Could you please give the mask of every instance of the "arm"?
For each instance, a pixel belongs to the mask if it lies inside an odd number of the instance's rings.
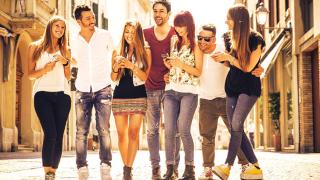
[[[31,44],[28,49],[28,56],[27,54],[28,62],[28,76],[30,80],[34,80],[37,79],[53,69],[55,65],[56,61],[48,63],[42,68],[43,69],[35,70],[36,65],[36,61],[33,59],[33,55],[35,51],[36,47],[35,45]]]
[[[259,77],[263,74],[264,70],[264,69],[259,63],[258,67],[253,70],[251,74],[257,77]]]
[[[63,64],[64,70],[64,74],[67,80],[70,80],[71,78],[71,67],[70,69],[72,61],[71,58],[71,54],[70,50],[67,50],[66,58],[64,58],[68,61],[67,62]]]
[[[121,63],[123,67],[131,69],[134,74],[135,75],[141,80],[146,81],[150,70],[151,64],[151,53],[150,49],[146,48],[145,49],[147,57],[148,69],[145,71],[144,71],[138,67],[134,64],[127,60],[125,60],[125,61]]]
[[[63,65],[64,70],[64,74],[67,80],[70,80],[71,78],[71,72],[70,68],[71,60],[70,62],[71,57],[71,53],[68,47],[65,55],[66,56],[63,56],[59,54],[54,55],[55,60],[59,62]]]
[[[112,81],[116,81],[118,78],[118,77],[120,70],[120,66],[118,62],[116,62],[116,59],[115,61],[117,54],[116,50],[114,50],[112,54],[112,59],[111,74],[111,79]]]
[[[219,62],[227,60],[230,64],[245,72],[251,72],[258,62],[260,58],[262,52],[261,47],[261,45],[259,44],[256,50],[252,51],[250,56],[250,60],[249,63],[246,68],[242,68],[239,63],[239,60],[232,56],[232,55],[222,52],[217,53],[213,55],[212,54],[212,58]]]
[[[195,60],[195,67],[193,67],[184,63],[177,58],[173,58],[169,57],[170,63],[173,66],[178,67],[184,70],[188,73],[195,76],[200,76],[202,72],[203,60],[203,54],[199,48],[198,46],[195,46],[194,52]]]

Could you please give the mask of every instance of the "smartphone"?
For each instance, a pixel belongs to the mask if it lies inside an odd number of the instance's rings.
[[[115,61],[118,63],[120,63],[125,60],[125,58],[121,56],[117,56],[116,58],[115,56]]]
[[[167,53],[165,54],[161,54],[161,56],[164,60],[165,59],[170,56],[169,55],[168,53]]]

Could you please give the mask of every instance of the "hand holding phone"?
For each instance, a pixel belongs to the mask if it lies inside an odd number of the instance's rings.
[[[169,56],[169,54],[167,53],[163,54],[161,54],[161,58],[162,56],[163,61],[167,61],[167,59]]]

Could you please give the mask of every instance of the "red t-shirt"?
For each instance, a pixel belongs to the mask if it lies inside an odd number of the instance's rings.
[[[147,81],[145,82],[145,86],[147,90],[164,90],[165,88],[165,83],[163,78],[164,74],[168,73],[168,69],[165,66],[162,59],[161,54],[171,53],[170,52],[170,44],[171,38],[174,34],[175,36],[175,31],[173,27],[172,26],[166,38],[160,41],[156,38],[154,31],[154,27],[144,29],[144,35],[145,39],[149,44],[151,52],[152,60],[151,67]]]

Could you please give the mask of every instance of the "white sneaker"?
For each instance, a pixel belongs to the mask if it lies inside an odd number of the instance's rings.
[[[84,166],[80,168],[79,167],[78,172],[79,180],[87,180],[89,176],[89,174],[88,167],[86,166]]]
[[[100,165],[100,168],[101,180],[112,180],[110,173],[111,169],[111,166],[107,165],[109,164],[103,163]]]
[[[211,167],[204,167],[203,171],[198,179],[201,180],[213,180],[213,175]]]

